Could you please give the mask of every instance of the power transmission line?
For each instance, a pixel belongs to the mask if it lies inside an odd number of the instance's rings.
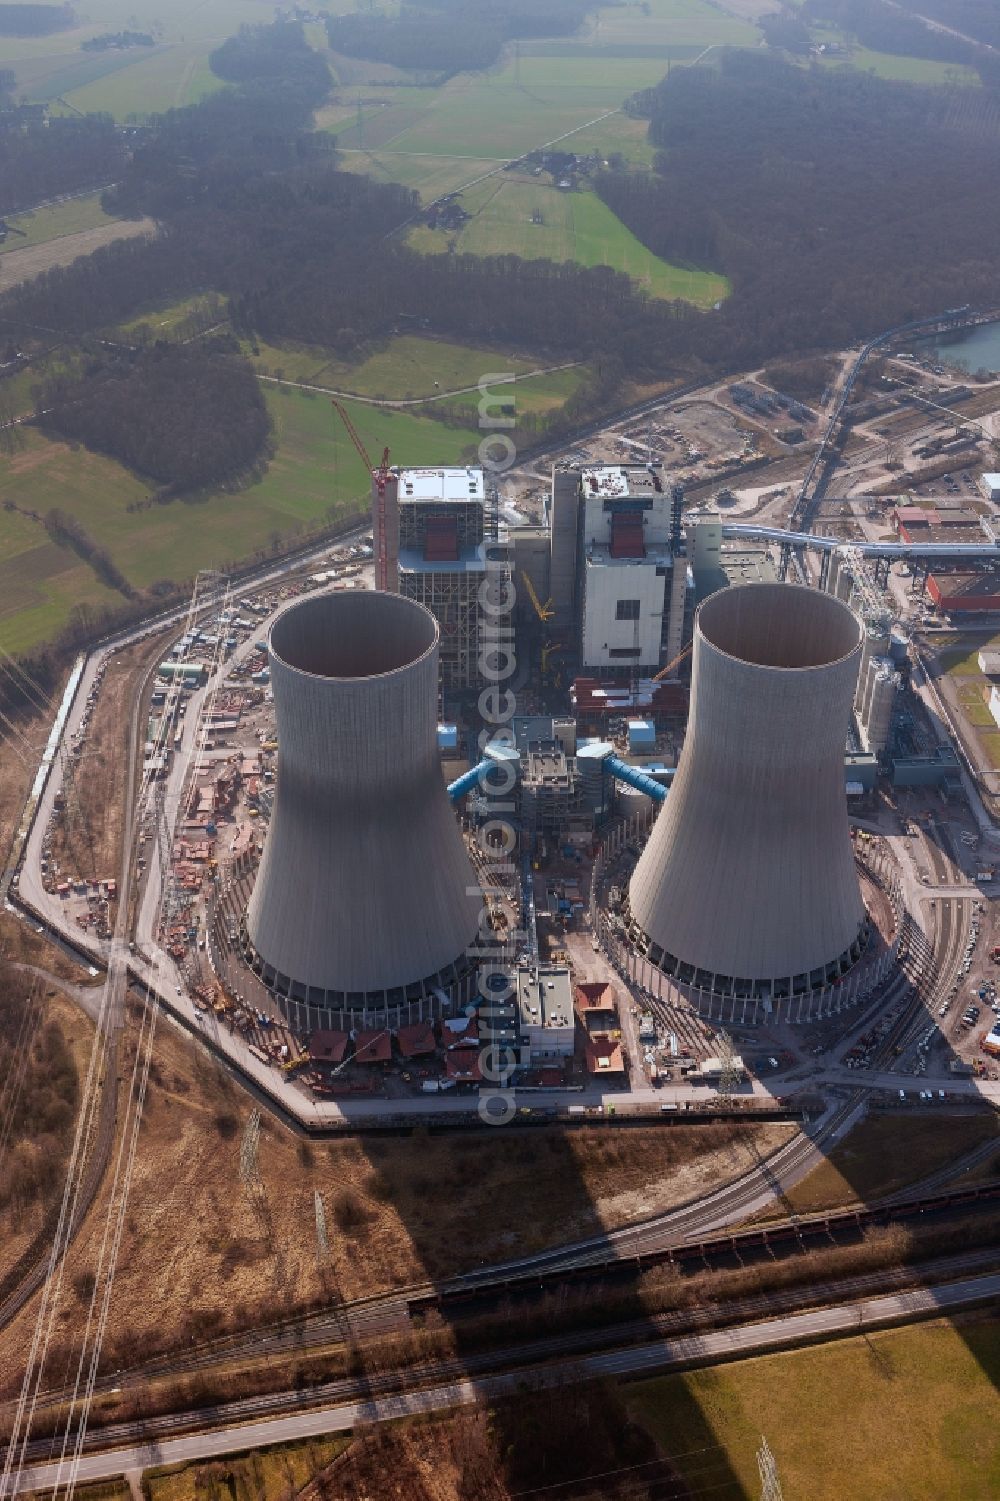
[[[739,1071],[732,1037],[724,1030],[718,1034],[717,1042],[720,1065],[720,1076],[718,1094],[724,1100],[728,1101],[734,1093],[739,1079]]]
[[[329,1259],[329,1248],[326,1216],[322,1196],[318,1189],[314,1192],[317,1245],[317,1252],[318,1258],[321,1262]]]
[[[260,1186],[260,1180],[258,1154],[261,1118],[259,1110],[254,1108],[249,1117],[242,1137],[240,1155],[240,1179],[244,1187],[254,1189]]]
[[[761,1501],[784,1501],[775,1458],[765,1438],[762,1434],[760,1447],[757,1452],[757,1460],[761,1483]]]

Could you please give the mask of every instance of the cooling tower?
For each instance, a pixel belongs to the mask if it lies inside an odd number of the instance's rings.
[[[397,594],[325,594],[295,603],[278,617],[270,634],[270,667],[278,734],[278,773],[273,815],[245,920],[254,964],[276,991],[319,1006],[367,1007],[447,989],[469,967],[463,958],[479,927],[480,891],[443,783],[437,749],[438,624],[426,608]]]
[[[845,744],[861,653],[862,628],[855,614],[833,596],[795,585],[766,583],[727,587],[705,600],[696,613],[689,725],[677,774],[630,882],[629,905],[634,936],[653,962],[680,981],[722,994],[779,997],[821,986],[845,972],[861,952],[868,932],[847,821],[844,769]]]

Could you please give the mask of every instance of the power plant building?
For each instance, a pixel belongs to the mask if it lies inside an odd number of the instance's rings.
[[[766,1012],[786,999],[835,986],[862,955],[869,931],[850,839],[845,792],[844,755],[862,649],[862,624],[848,607],[828,594],[789,584],[754,583],[721,589],[701,604],[696,612],[689,725],[676,776],[631,879],[627,906],[634,942],[655,968],[698,991],[718,996],[757,998]]]
[[[664,660],[671,661],[681,649],[687,586],[687,564],[681,544],[682,493],[678,486],[666,487],[658,470],[643,466],[607,465],[554,474],[550,517],[551,537],[550,587],[554,612],[553,630],[577,641],[580,666],[612,674],[655,670]]]
[[[442,689],[455,693],[478,685],[479,626],[482,613],[480,593],[487,569],[487,544],[491,539],[486,482],[482,468],[447,467],[400,470],[389,478],[390,493],[386,497],[394,516],[385,528],[396,567],[395,582],[390,568],[389,588],[429,609],[440,626],[440,669]],[[373,492],[373,506],[378,530],[378,497]]]
[[[278,740],[278,777],[270,826],[241,934],[249,963],[275,993],[313,1008],[364,1011],[416,1001],[444,1009],[471,996],[474,965],[467,952],[478,936],[482,905],[478,884],[443,783],[437,746],[438,624],[427,608],[398,594],[368,593],[314,595],[290,605],[275,621],[270,635],[270,661]]]

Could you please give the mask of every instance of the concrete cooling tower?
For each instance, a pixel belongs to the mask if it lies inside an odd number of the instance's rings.
[[[710,993],[774,1000],[820,988],[847,972],[866,946],[868,927],[853,856],[846,808],[844,753],[862,646],[862,628],[855,614],[835,597],[802,587],[767,583],[728,587],[709,597],[696,612],[690,716],[678,772],[631,879],[628,902],[635,941],[650,960],[667,974]]]
[[[278,772],[273,816],[245,919],[252,964],[278,993],[321,1007],[360,1010],[432,996],[443,989],[453,1001],[473,966],[464,957],[478,930],[482,898],[441,775],[436,740],[439,627],[424,606],[391,593],[326,594],[294,603],[276,619],[270,637],[270,667],[278,734]]]

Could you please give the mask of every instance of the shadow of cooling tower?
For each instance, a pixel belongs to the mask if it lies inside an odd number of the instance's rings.
[[[515,1122],[457,1132],[433,1127],[362,1134],[376,1199],[393,1207],[433,1292],[409,1308],[416,1327],[447,1328],[460,1368],[490,1406],[509,1485],[542,1500],[589,1494],[583,1482],[611,1457],[622,1476],[602,1480],[601,1497],[749,1497],[746,1456],[731,1460],[697,1384],[678,1374],[663,1385],[669,1444],[630,1419],[627,1390],[594,1377],[582,1351],[602,1339],[637,1346],[796,1305],[794,1267],[809,1250],[865,1248],[874,1232],[866,1223],[840,1224],[818,1239],[800,1234],[778,1160],[761,1160],[752,1174],[793,1230],[770,1244],[724,1246],[657,1260],[656,1252],[701,1235],[698,1203],[620,1232],[579,1233],[597,1214],[580,1144],[589,1128]],[[785,584],[725,590],[699,611],[691,721],[679,772],[629,884],[631,939],[647,961],[681,984],[767,1003],[779,1014],[800,985],[831,986],[851,972],[866,922],[844,810],[842,747],[861,643],[855,618],[836,600]],[[325,596],[290,608],[275,627],[271,665],[282,753],[275,813],[247,917],[247,933],[263,977],[293,1006],[391,1006],[427,992],[456,966],[478,925],[472,871],[442,791],[434,744],[436,628],[420,607],[394,596]],[[910,930],[907,978],[893,973],[867,1005],[838,1017],[843,1053],[891,1017],[870,1054],[873,1064],[899,1066],[932,1026],[963,938],[964,905],[950,899],[938,906],[934,931]],[[529,1379],[518,1397],[498,1399],[482,1369],[486,1346],[519,1345],[559,1340],[549,1353],[577,1363],[577,1380],[555,1393]],[[846,1073],[829,1109],[804,1124],[861,1206],[877,1207],[868,1163],[836,1151],[856,1090]],[[525,1222],[520,1184],[534,1176],[556,1183],[568,1245],[552,1248]],[[723,1313],[711,1278],[728,1277],[736,1304]],[[601,1126],[610,1158],[628,1125]],[[437,1206],[446,1198],[454,1233],[443,1238]],[[364,1133],[365,1119],[345,1098],[342,1113]],[[645,1002],[633,979],[622,975],[632,1003]],[[925,1190],[947,1183],[940,1171],[923,1175]],[[944,1070],[950,1047],[943,1037],[933,1047]],[[655,1131],[711,1131],[663,1123]],[[786,1286],[760,1300],[767,1280]]]

